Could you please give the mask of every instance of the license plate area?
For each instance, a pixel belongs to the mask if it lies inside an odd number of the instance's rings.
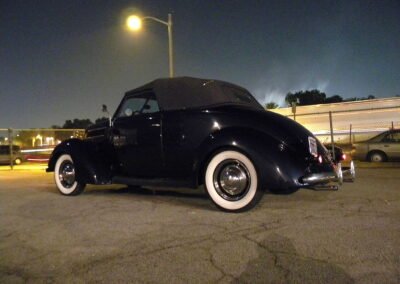
[[[309,150],[310,154],[314,156],[315,157],[319,156],[318,155],[317,144],[317,142],[315,138],[310,136],[309,138],[308,136]]]

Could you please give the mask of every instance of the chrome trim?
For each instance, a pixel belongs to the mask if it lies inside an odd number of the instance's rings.
[[[308,175],[301,178],[301,180],[304,184],[305,187],[309,187],[316,190],[338,190],[339,186],[344,182],[354,181],[355,176],[355,172],[354,163],[350,162],[350,167],[344,171],[342,169],[341,163],[338,163],[335,167],[334,171],[329,172],[313,173]]]
[[[245,165],[237,160],[225,160],[218,165],[214,172],[213,177],[213,182],[217,192],[221,197],[227,200],[231,201],[235,201],[241,199],[248,191],[250,187],[251,183],[251,177]]]
[[[73,164],[69,161],[65,161],[61,164],[60,169],[58,175],[60,181],[65,188],[71,188],[74,184],[76,180],[75,177],[75,168]]]
[[[354,182],[355,180],[356,175],[355,170],[355,166],[353,161],[350,162],[350,167],[343,167],[342,171],[343,173],[343,181],[346,182]]]

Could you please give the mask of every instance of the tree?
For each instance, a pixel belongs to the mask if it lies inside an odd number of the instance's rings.
[[[375,99],[375,96],[371,95],[366,96],[368,97],[363,97],[359,98],[355,97],[349,98],[343,101],[349,102],[350,101],[359,101],[368,100]]]
[[[303,106],[306,105],[321,104],[325,103],[326,98],[326,94],[316,89],[312,90],[300,91],[299,92],[293,93],[288,93],[285,98],[286,103],[290,106],[293,102],[297,102],[297,105]]]
[[[108,123],[109,122],[109,118],[105,117],[100,117],[102,118],[98,118],[95,120],[95,124],[103,123],[107,122]]]
[[[329,97],[323,92],[320,91],[316,89],[312,90],[300,91],[293,93],[290,92],[286,95],[285,100],[289,107],[290,106],[295,102],[300,106],[318,104],[336,103],[344,101],[342,97],[338,95],[334,95]]]
[[[337,95],[333,95],[333,96],[326,98],[325,103],[334,103],[343,102],[343,98],[341,96]]]
[[[277,103],[273,102],[269,102],[265,104],[265,108],[268,109],[274,109],[279,108],[279,105]]]
[[[297,104],[298,99],[296,94],[300,92],[294,93],[289,92],[286,96],[285,98],[285,102],[286,102],[288,106],[291,106],[295,101]]]
[[[62,128],[65,129],[84,129],[88,127],[94,123],[89,119],[74,119],[73,121],[71,120],[66,120]]]

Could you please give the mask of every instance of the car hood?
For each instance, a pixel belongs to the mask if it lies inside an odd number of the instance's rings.
[[[99,136],[103,136],[105,133],[105,131],[108,127],[109,129],[109,123],[108,121],[104,121],[90,126],[86,129],[85,134],[86,132],[86,138],[96,137]]]

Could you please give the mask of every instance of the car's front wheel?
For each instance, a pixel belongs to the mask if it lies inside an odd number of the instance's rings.
[[[73,196],[82,193],[86,185],[77,181],[76,178],[75,166],[71,156],[67,154],[62,154],[57,160],[55,167],[54,176],[57,187],[61,194]]]
[[[232,150],[228,150],[219,153],[212,157],[206,168],[205,177],[205,187],[208,194],[217,207],[225,211],[236,212],[244,211],[253,208],[259,201],[263,194],[256,168],[253,162],[245,155],[237,151]]]

